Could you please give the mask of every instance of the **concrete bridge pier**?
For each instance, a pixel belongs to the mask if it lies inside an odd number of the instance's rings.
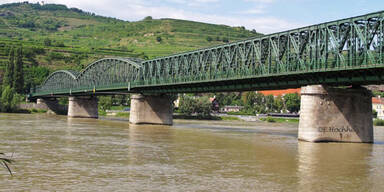
[[[301,92],[301,104],[299,128],[298,135],[298,139],[311,142],[360,142],[369,143],[373,142],[372,102],[371,99],[372,95],[370,91],[362,87],[344,88],[335,88],[319,85],[313,85],[311,86],[302,87]]]
[[[152,95],[132,94],[131,97],[131,108],[129,121],[133,124],[152,124],[173,125],[173,109],[172,98],[168,95]]]
[[[68,112],[68,117],[79,118],[98,118],[98,100],[96,97],[90,96],[77,96],[75,97],[69,97]]]
[[[60,105],[58,100],[55,98],[39,98],[38,100],[37,98],[36,104],[32,108],[42,109],[47,110],[47,113],[50,114],[66,114],[67,109],[63,106]]]

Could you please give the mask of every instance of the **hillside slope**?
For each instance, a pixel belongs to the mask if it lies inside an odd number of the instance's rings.
[[[46,67],[51,70],[62,69],[81,69],[90,61],[108,56],[151,58],[201,48],[252,37],[260,36],[262,34],[247,30],[243,27],[233,27],[172,19],[153,19],[149,17],[137,22],[130,22],[96,15],[92,13],[88,13],[76,8],[68,8],[64,5],[50,4],[44,5],[25,3],[0,4],[0,71],[6,61],[8,47],[22,44],[28,54],[24,61],[29,65]]]

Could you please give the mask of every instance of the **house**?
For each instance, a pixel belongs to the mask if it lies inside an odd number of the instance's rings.
[[[258,91],[258,93],[261,93],[266,96],[269,95],[273,95],[275,97],[280,96],[284,96],[286,94],[292,93],[296,93],[300,95],[300,93],[301,89],[299,88],[295,89],[291,89],[277,90],[272,90]]]
[[[220,111],[223,112],[239,112],[242,108],[243,110],[244,106],[225,106],[221,108]]]
[[[372,100],[372,109],[376,111],[377,111],[377,118],[380,119],[384,119],[384,99],[379,97],[373,97]]]

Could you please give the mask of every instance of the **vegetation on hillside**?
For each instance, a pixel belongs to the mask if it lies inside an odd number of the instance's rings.
[[[98,16],[93,13],[85,12],[76,8],[69,8],[65,5],[32,3],[25,2],[0,5],[0,76],[2,77],[9,53],[9,47],[23,47],[23,58],[26,74],[35,74],[29,79],[25,78],[26,83],[30,81],[34,84],[42,81],[38,78],[54,70],[63,69],[71,69],[80,70],[93,61],[100,58],[113,56],[122,57],[136,57],[147,59],[179,52],[188,51],[204,47],[216,45],[260,35],[254,31],[247,30],[243,27],[233,27],[172,19],[154,19],[150,16],[136,22],[130,22],[108,17]]]

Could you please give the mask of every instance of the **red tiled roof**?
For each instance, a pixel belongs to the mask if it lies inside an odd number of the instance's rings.
[[[301,89],[299,88],[295,89],[290,89],[278,90],[274,90],[260,91],[258,91],[264,95],[267,95],[280,96],[291,93],[296,93],[300,94]]]
[[[384,104],[384,103],[383,99],[378,98],[376,97],[372,97],[372,103],[377,104]]]

